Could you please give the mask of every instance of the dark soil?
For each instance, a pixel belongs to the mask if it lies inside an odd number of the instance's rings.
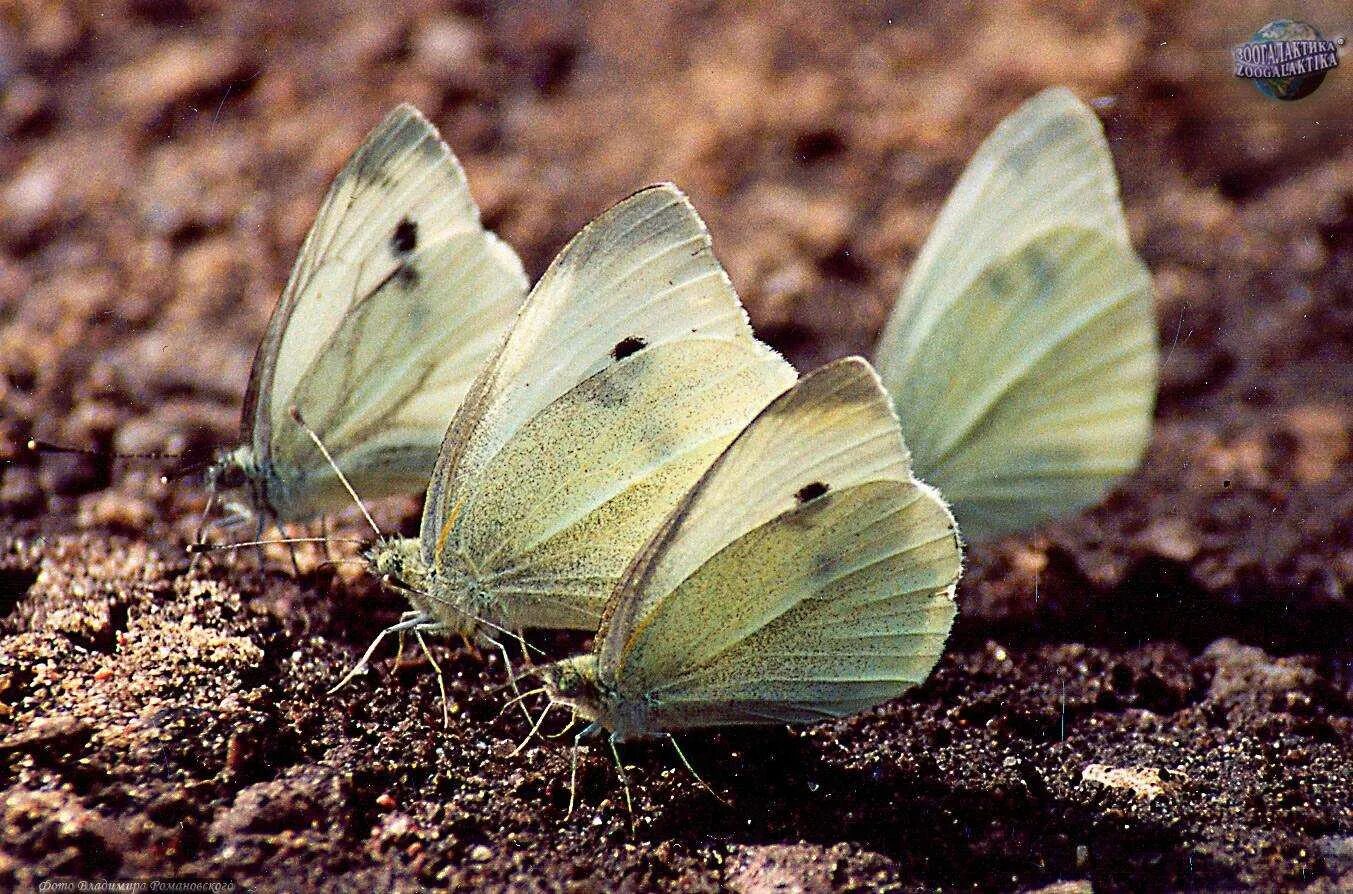
[[[1353,883],[1353,73],[1339,68],[1310,99],[1277,104],[1228,74],[1228,48],[1274,16],[1266,3],[1094,3],[1063,13],[1037,2],[805,4],[636,3],[376,4],[122,0],[77,4],[21,0],[0,10],[0,635],[0,887],[32,888],[47,877],[228,877],[256,889],[577,888],[1007,890],[1347,890]],[[868,348],[945,194],[980,139],[1024,97],[1058,82],[1097,102],[1115,151],[1135,239],[1155,275],[1164,366],[1156,433],[1145,467],[1098,508],[1030,535],[971,550],[953,647],[926,685],[871,713],[818,728],[688,736],[685,753],[727,804],[710,797],[664,747],[627,747],[634,815],[604,749],[582,751],[576,811],[568,817],[569,740],[542,740],[511,756],[527,727],[520,713],[502,714],[501,663],[446,642],[437,648],[455,713],[445,728],[432,669],[412,653],[330,697],[325,691],[403,607],[349,565],[325,567],[308,551],[298,578],[280,550],[259,571],[246,554],[190,570],[181,549],[204,503],[197,481],[159,484],[160,465],[26,454],[29,436],[106,448],[200,452],[233,441],[251,353],[328,180],[368,128],[397,100],[413,100],[437,122],[463,161],[489,223],[520,250],[534,276],[578,225],[645,182],[672,178],[690,192],[761,332],[803,367]],[[1300,15],[1331,32],[1348,25],[1346,8],[1300,3]],[[382,506],[381,522],[414,530],[416,502]],[[586,640],[537,639],[558,654]]]

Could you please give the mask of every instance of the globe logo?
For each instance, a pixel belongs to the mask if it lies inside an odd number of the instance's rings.
[[[1328,72],[1338,66],[1338,49],[1342,41],[1326,40],[1314,26],[1300,21],[1281,19],[1269,23],[1258,30],[1250,41],[1234,48],[1235,75],[1252,81],[1263,94],[1278,100],[1294,101],[1310,95],[1322,82]]]

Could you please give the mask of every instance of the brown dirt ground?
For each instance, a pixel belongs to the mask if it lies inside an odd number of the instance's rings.
[[[257,889],[354,888],[1029,889],[1346,889],[1353,884],[1353,463],[1353,73],[1340,69],[1307,101],[1279,105],[1227,74],[1227,48],[1282,11],[1334,30],[1349,23],[1339,4],[1090,2],[1063,13],[1028,0],[972,4],[607,3],[391,4],[137,0],[73,3],[22,0],[0,7],[0,509],[0,887],[32,888],[41,878],[176,875],[232,878]],[[25,455],[29,435],[122,449],[204,449],[232,441],[250,355],[327,181],[364,132],[398,99],[428,111],[465,162],[489,223],[519,249],[534,275],[578,225],[638,185],[670,177],[691,192],[761,332],[803,366],[868,347],[949,186],[981,137],[1020,100],[1055,82],[1100,98],[1136,240],[1155,274],[1165,364],[1156,433],[1145,467],[1099,508],[1028,536],[972,550],[953,647],[930,682],[876,712],[807,730],[690,736],[686,753],[728,804],[713,800],[660,748],[627,748],[637,805],[631,818],[607,755],[584,752],[576,814],[566,819],[569,748],[551,740],[507,756],[526,729],[519,714],[498,718],[500,666],[447,644],[440,652],[456,713],[445,730],[427,664],[391,661],[335,697],[323,692],[402,606],[347,567],[292,575],[280,552],[260,572],[245,558],[190,572],[180,549],[203,499],[193,481],[161,486],[156,466]],[[413,529],[417,504],[383,506],[383,521]],[[555,652],[583,643],[541,638]]]

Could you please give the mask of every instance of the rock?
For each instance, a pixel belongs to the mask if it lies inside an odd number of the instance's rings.
[[[464,88],[469,86],[483,73],[483,38],[473,23],[457,17],[433,19],[419,27],[411,39],[414,65],[426,75],[448,85]]]
[[[1353,872],[1353,836],[1327,836],[1315,840],[1316,848],[1331,873],[1338,876]]]
[[[10,514],[17,518],[31,518],[40,513],[45,506],[45,496],[36,471],[29,468],[12,466],[5,469],[0,484],[0,510]]]
[[[1159,770],[1153,767],[1134,767],[1118,768],[1096,763],[1087,765],[1082,772],[1082,781],[1098,783],[1107,787],[1130,791],[1137,797],[1150,802],[1167,791],[1169,784],[1162,780]]]
[[[110,75],[106,87],[107,101],[134,117],[143,120],[161,113],[170,105],[186,102],[202,94],[224,89],[226,85],[240,77],[243,72],[244,59],[237,47],[224,41],[205,42],[195,39],[182,39],[162,44],[154,53],[126,65]]]
[[[1308,687],[1316,681],[1314,672],[1287,659],[1273,659],[1257,647],[1243,645],[1234,640],[1228,638],[1214,641],[1205,651],[1203,657],[1216,662],[1216,669],[1208,693],[1208,699],[1221,700],[1261,694],[1278,694]]]
[[[292,768],[282,779],[250,785],[236,796],[232,805],[213,822],[210,828],[211,835],[221,838],[230,838],[245,834],[275,834],[287,830],[302,829],[322,823],[332,824],[335,819],[350,820],[350,779],[328,767],[309,765]],[[337,834],[342,830],[332,829]]]
[[[1199,553],[1199,545],[1195,531],[1187,520],[1176,517],[1167,517],[1152,522],[1140,537],[1142,543],[1151,552],[1164,558],[1179,562],[1189,562]]]
[[[52,754],[76,744],[85,739],[92,733],[92,728],[72,715],[37,718],[26,728],[0,740],[0,753],[17,752]]]
[[[795,892],[799,894],[812,894],[816,892],[829,892],[834,889],[833,880],[838,860],[822,848],[806,844],[753,846],[741,848],[732,855],[727,863],[725,880],[729,889],[740,894],[769,894],[773,892]]]

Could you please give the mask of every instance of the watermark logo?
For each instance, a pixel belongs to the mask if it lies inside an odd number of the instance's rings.
[[[1275,99],[1293,101],[1310,95],[1322,82],[1328,72],[1339,65],[1339,48],[1343,40],[1326,40],[1315,27],[1300,21],[1281,19],[1269,23],[1257,31],[1251,40],[1233,49],[1235,77],[1250,79],[1262,93]]]

